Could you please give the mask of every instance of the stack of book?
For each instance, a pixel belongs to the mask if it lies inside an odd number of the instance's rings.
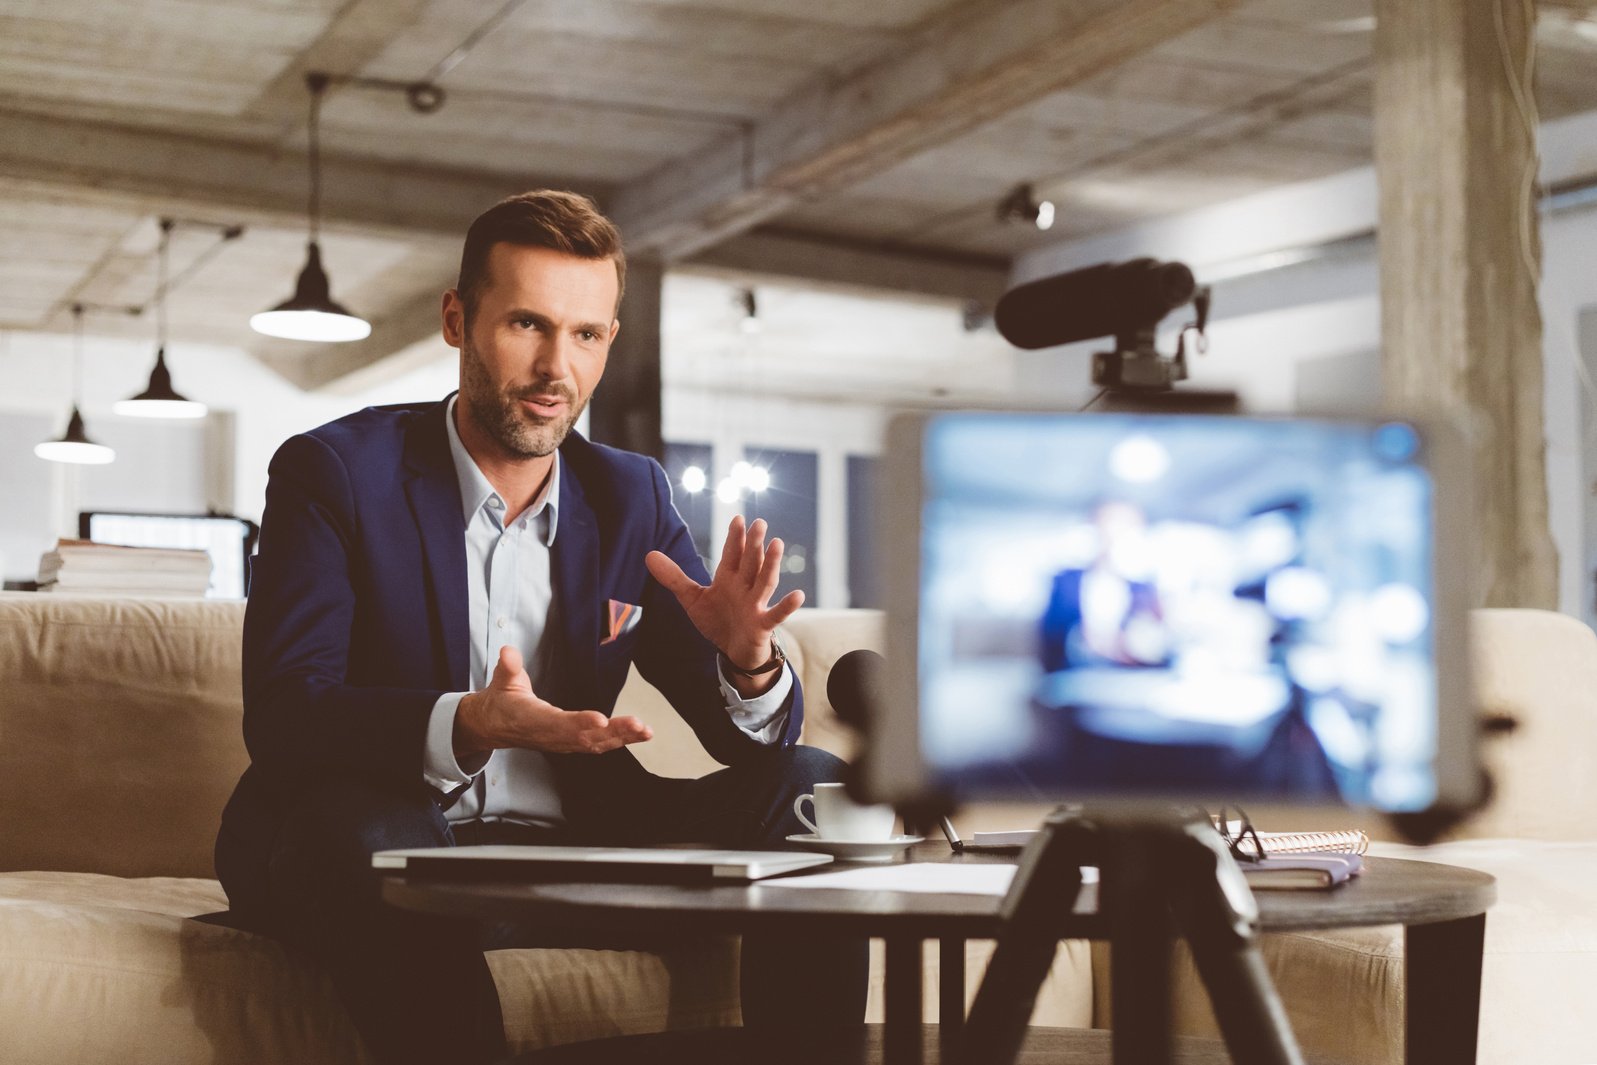
[[[1241,835],[1235,846],[1244,859],[1238,863],[1250,886],[1256,890],[1325,889],[1341,885],[1362,872],[1364,855],[1369,845],[1368,836],[1360,830],[1299,833],[1257,832]],[[1233,822],[1229,827],[1234,834],[1238,831],[1239,823]]]
[[[38,579],[40,590],[99,595],[204,597],[210,583],[211,563],[209,554],[203,549],[175,549],[119,546],[88,541],[63,539],[41,557]]]

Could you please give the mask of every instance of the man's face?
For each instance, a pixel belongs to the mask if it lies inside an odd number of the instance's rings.
[[[467,327],[463,303],[454,289],[445,294],[443,307],[445,340],[461,350],[460,405],[476,427],[511,461],[552,454],[572,428],[602,376],[610,346],[620,326],[614,317],[619,287],[614,261],[585,259],[544,248],[501,243],[489,250],[487,278]]]

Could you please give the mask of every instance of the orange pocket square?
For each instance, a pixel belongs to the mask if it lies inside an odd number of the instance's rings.
[[[601,641],[601,645],[614,642],[621,636],[633,630],[641,619],[642,607],[610,598],[608,602],[607,623],[608,636]]]

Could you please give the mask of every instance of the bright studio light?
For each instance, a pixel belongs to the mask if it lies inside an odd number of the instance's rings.
[[[695,465],[687,467],[682,473],[680,480],[681,487],[690,494],[697,494],[703,491],[707,484],[707,475],[703,469]]]
[[[770,486],[770,473],[763,467],[753,466],[747,475],[746,482],[748,488],[757,493],[767,490]]]
[[[112,448],[85,440],[52,440],[35,444],[34,454],[41,459],[63,463],[89,465],[101,465],[113,462],[116,454]]]
[[[170,399],[148,400],[131,399],[118,401],[113,404],[113,412],[120,416],[159,419],[195,419],[205,417],[208,411],[207,406],[201,402],[182,399]]]
[[[729,476],[719,482],[716,489],[717,498],[724,503],[734,503],[741,497],[741,490],[738,484]]]
[[[345,342],[363,339],[371,334],[371,326],[367,322],[353,315],[316,310],[271,310],[257,313],[250,318],[251,328],[261,334],[284,339],[314,342]]]
[[[1109,463],[1111,472],[1120,480],[1132,483],[1150,483],[1163,477],[1168,470],[1170,463],[1170,456],[1166,449],[1153,438],[1143,435],[1136,435],[1127,438],[1116,445],[1110,455]]]

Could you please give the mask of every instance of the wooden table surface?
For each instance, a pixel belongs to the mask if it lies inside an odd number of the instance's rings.
[[[678,932],[746,933],[811,923],[842,933],[990,939],[998,933],[1000,899],[994,896],[784,888],[776,881],[708,886],[555,882],[478,882],[392,876],[384,878],[383,897],[393,905],[424,912],[500,920],[523,919],[535,914],[567,929],[591,926],[614,934],[629,926],[644,931],[666,924]],[[1367,858],[1364,873],[1347,884],[1328,891],[1257,891],[1262,928],[1277,931],[1441,922],[1480,915],[1495,901],[1495,879],[1474,870],[1404,859]],[[913,847],[905,861],[964,864],[1013,863],[1013,857],[952,853],[945,844],[928,842]],[[1062,914],[1059,935],[1069,938],[1096,938],[1104,931],[1093,913]],[[1091,908],[1096,897],[1096,885],[1087,885],[1075,909]]]

